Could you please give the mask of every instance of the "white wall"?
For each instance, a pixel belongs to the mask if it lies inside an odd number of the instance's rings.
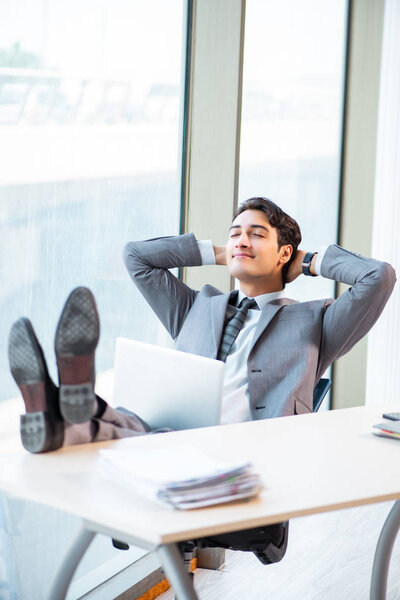
[[[399,278],[400,270],[400,94],[400,0],[386,0],[385,7],[379,109],[374,211],[372,245],[372,256],[390,262],[396,270]],[[366,400],[367,404],[377,404],[385,402],[400,402],[400,289],[398,283],[394,292],[381,317],[369,336],[367,367],[367,389]]]

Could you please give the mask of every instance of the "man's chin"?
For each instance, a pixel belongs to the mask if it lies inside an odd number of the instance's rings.
[[[251,274],[252,273],[247,270],[242,268],[237,268],[237,266],[234,267],[229,269],[231,276],[241,281],[247,281],[247,280],[251,281],[255,276]]]

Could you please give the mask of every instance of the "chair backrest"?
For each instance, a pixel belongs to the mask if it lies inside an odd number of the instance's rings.
[[[321,405],[323,400],[325,397],[332,384],[331,380],[327,378],[321,378],[317,384],[314,390],[313,397],[313,412],[317,412]]]

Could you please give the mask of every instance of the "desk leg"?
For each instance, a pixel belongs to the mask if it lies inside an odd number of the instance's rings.
[[[68,550],[68,551],[61,564],[52,583],[48,596],[48,600],[64,600],[66,596],[69,586],[75,571],[80,561],[92,540],[95,535],[95,533],[84,528],[81,528]]]
[[[198,596],[194,590],[192,578],[189,575],[184,566],[182,555],[178,548],[177,544],[168,544],[158,547],[157,552],[161,562],[163,569],[173,588],[176,593],[178,600],[198,600]]]
[[[374,560],[372,574],[370,596],[370,600],[385,600],[386,596],[387,581],[391,554],[396,537],[400,527],[400,502],[398,499],[393,506],[383,526],[377,545]]]

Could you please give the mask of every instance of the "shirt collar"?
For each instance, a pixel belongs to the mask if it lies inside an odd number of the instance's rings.
[[[254,297],[254,301],[255,300],[260,310],[263,310],[266,304],[280,298],[285,298],[285,290],[280,290],[282,291],[273,292],[259,295]],[[240,289],[238,292],[238,298],[237,303],[239,304],[246,296]]]

